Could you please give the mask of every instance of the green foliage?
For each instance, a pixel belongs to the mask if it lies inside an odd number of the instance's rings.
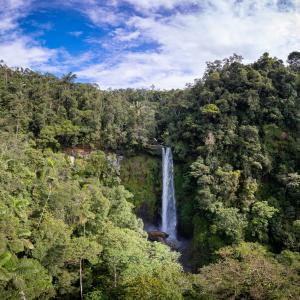
[[[178,253],[172,253],[167,246],[148,242],[142,227],[142,223],[133,212],[133,206],[129,201],[133,195],[120,184],[112,156],[97,150],[86,159],[77,158],[73,167],[65,155],[48,150],[44,152],[33,148],[25,141],[2,135],[0,151],[0,163],[2,167],[0,174],[1,217],[0,242],[0,299],[19,299],[24,296],[28,299],[49,299],[54,297],[58,299],[79,298],[81,281],[83,292],[88,298],[115,299],[131,299],[138,295],[143,299],[151,299],[152,295],[162,295],[162,299],[181,299],[188,283],[182,282],[184,275],[178,261]],[[147,289],[141,288],[141,283],[149,285]]]
[[[249,230],[250,230],[252,237],[256,237],[258,241],[262,242],[267,241],[268,237],[268,225],[269,221],[277,211],[279,210],[269,205],[268,205],[267,201],[259,201],[254,203],[251,209],[251,222]]]
[[[288,55],[288,57],[287,61],[290,66],[290,68],[294,71],[299,71],[300,69],[300,52],[296,51],[293,52]]]
[[[201,112],[204,114],[219,114],[220,112],[220,111],[217,105],[212,103],[210,104],[204,105],[204,106],[200,108]]]
[[[0,64],[0,297],[4,299],[75,299],[79,297],[81,287],[87,299],[214,299],[297,299],[299,282],[300,218],[300,151],[299,52],[292,52],[288,58],[289,66],[265,53],[254,64],[243,64],[241,56],[235,55],[225,60],[208,63],[204,76],[182,90],[163,91],[130,89],[102,91],[95,85],[74,83],[74,74],[68,74],[59,79],[49,74],[45,75],[22,69],[12,69]],[[212,263],[202,268],[199,275],[186,276],[177,262],[179,256],[160,244],[147,242],[142,223],[133,212],[134,207],[141,215],[146,209],[152,220],[159,215],[158,211],[161,188],[160,161],[140,154],[161,144],[171,146],[176,160],[175,179],[178,202],[179,231],[192,236],[191,255],[195,268]],[[125,154],[120,180],[117,156],[98,150]],[[60,149],[68,153],[83,148],[89,153],[76,154],[75,165]],[[256,242],[262,243],[278,255],[271,254]]]
[[[294,299],[298,297],[299,293],[299,287],[297,284],[300,278],[295,269],[291,270],[287,273],[285,265],[281,264],[275,259],[261,246],[257,244],[243,243],[235,247],[229,247],[223,248],[218,252],[221,258],[218,262],[202,268],[199,275],[195,275],[194,281],[195,289],[194,299],[210,299],[209,296],[213,299]]]
[[[238,209],[233,207],[225,208],[217,204],[215,210],[215,214],[213,224],[213,228],[217,231],[225,234],[227,238],[226,240],[232,243],[236,243],[241,242],[244,238],[244,233],[247,223],[245,215],[241,214]]]
[[[77,138],[80,132],[80,130],[79,126],[73,125],[71,121],[70,120],[66,120],[62,123],[63,124],[51,126],[53,125],[46,126],[42,128],[40,133],[38,143],[43,147],[49,147],[53,149],[57,149],[61,146],[74,145],[78,143],[78,139]]]
[[[161,189],[161,159],[147,155],[138,155],[140,156],[124,157],[121,163],[121,169],[120,176],[124,185],[133,195],[132,201],[135,207],[136,213],[151,222],[156,222],[157,211],[159,206],[158,199],[160,199]]]

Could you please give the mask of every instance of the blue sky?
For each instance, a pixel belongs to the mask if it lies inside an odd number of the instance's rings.
[[[0,58],[8,65],[14,67],[27,67],[37,71],[54,73],[59,76],[68,72],[76,73],[79,81],[97,83],[102,89],[133,87],[148,88],[153,85],[160,89],[181,88],[203,75],[207,61],[228,57],[234,53],[242,55],[247,63],[257,59],[264,51],[284,60],[291,51],[300,49],[300,0],[131,0],[47,0],[0,0]]]

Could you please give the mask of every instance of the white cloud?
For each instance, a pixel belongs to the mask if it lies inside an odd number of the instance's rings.
[[[74,32],[69,32],[70,35],[76,37],[78,37],[82,35],[84,33],[81,31],[72,31]]]
[[[175,8],[177,6],[196,5],[200,2],[196,0],[145,0],[121,0],[118,2],[126,2],[132,5],[137,9],[146,12],[150,10],[156,10],[160,8],[171,9]]]
[[[114,65],[110,63],[104,64],[94,65],[75,73],[77,73],[79,77],[84,78],[92,79],[98,83],[101,88],[111,88],[144,87],[148,88],[153,84],[158,87],[169,88],[178,87],[182,86],[182,82],[190,82],[193,78],[178,68],[170,72],[173,67],[169,65],[169,61],[162,56],[154,53],[153,54],[141,53],[137,54],[129,53],[125,57],[121,57],[121,59],[118,63]]]
[[[241,54],[248,63],[255,60],[265,51],[285,60],[289,52],[300,49],[300,0],[169,0],[114,0],[110,1],[94,0],[69,0],[63,3],[70,9],[78,10],[88,17],[94,26],[112,30],[106,35],[98,35],[85,37],[90,43],[91,50],[76,57],[71,56],[65,49],[49,49],[34,41],[32,37],[24,35],[19,27],[18,20],[28,13],[34,2],[27,0],[0,0],[0,59],[4,59],[10,66],[20,66],[58,73],[72,71],[76,72],[80,78],[96,82],[103,88],[136,87],[149,87],[153,84],[159,88],[178,88],[202,76],[207,61],[228,57],[234,53]],[[70,32],[70,34],[82,38],[81,32]],[[123,10],[124,4],[130,5],[131,10]],[[104,59],[108,52],[110,59]],[[60,5],[61,1],[54,2]]]
[[[38,44],[30,37],[24,35],[19,27],[19,19],[25,16],[31,10],[32,1],[28,0],[0,0],[0,60],[2,60],[8,65],[12,67],[19,67],[39,69],[39,70],[46,69],[58,69],[47,65],[52,60],[54,60],[57,55],[57,51],[49,49]]]
[[[140,38],[141,33],[138,31],[127,31],[122,28],[117,28],[114,33],[116,39],[122,42],[128,42],[134,40],[136,40],[139,36]]]
[[[36,8],[37,2],[29,0],[0,0],[0,60],[2,60],[11,67],[18,67],[29,68],[44,72],[50,72],[58,74],[65,73],[91,60],[92,54],[90,50],[75,57],[71,55],[64,48],[52,49],[43,46],[36,39],[38,35],[36,33],[29,35],[24,34],[19,22],[21,18],[26,17],[26,15]],[[48,30],[52,29],[52,23],[37,24],[33,20],[31,24],[38,25],[37,27],[44,30]],[[75,36],[80,36],[82,33],[78,31],[69,33]]]
[[[1,58],[9,65],[15,67],[19,66],[31,68],[38,67],[48,61],[57,54],[55,51],[32,45],[26,39],[18,37],[18,39],[12,41],[8,41],[4,43],[0,43],[0,48]]]
[[[85,11],[86,13],[89,17],[96,25],[100,25],[108,23],[110,24],[114,24],[119,23],[119,19],[117,15],[106,9],[100,8],[102,7],[97,7],[97,9],[93,8],[89,9]]]
[[[192,82],[194,78],[202,77],[205,67],[205,62],[230,56],[234,53],[242,55],[248,63],[256,59],[267,50],[270,54],[285,60],[289,52],[300,49],[300,0],[291,0],[289,6],[274,0],[246,0],[242,1],[224,0],[183,1],[171,0],[164,1],[132,0],[125,0],[139,10],[145,10],[145,15],[131,17],[123,24],[124,28],[117,33],[117,38],[127,43],[131,39],[158,43],[158,48],[141,53],[127,52],[113,56],[110,60],[79,70],[78,75],[97,82],[101,87],[149,87],[153,84],[161,88],[183,87],[187,82]],[[160,14],[160,7],[171,9],[178,5],[191,4],[199,4],[199,9],[183,11],[178,10],[169,15]],[[146,13],[150,9],[152,13]]]
[[[31,1],[15,0],[0,0],[0,34],[2,34],[9,30],[13,30],[16,26],[16,19],[20,17],[24,12],[27,8]]]

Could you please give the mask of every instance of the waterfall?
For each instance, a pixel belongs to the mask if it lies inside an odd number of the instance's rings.
[[[162,225],[161,230],[169,235],[171,239],[176,239],[176,227],[177,223],[176,206],[176,202],[174,184],[173,158],[172,155],[171,148],[167,147],[168,148],[162,148],[162,164],[163,182],[162,205]]]

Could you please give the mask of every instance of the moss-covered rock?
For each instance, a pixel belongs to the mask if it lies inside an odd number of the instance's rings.
[[[160,200],[162,187],[161,158],[144,154],[140,154],[130,157],[124,157],[121,164],[121,180],[124,185],[134,196],[132,200],[135,206],[137,214],[145,221],[153,223],[157,223],[159,220]]]

